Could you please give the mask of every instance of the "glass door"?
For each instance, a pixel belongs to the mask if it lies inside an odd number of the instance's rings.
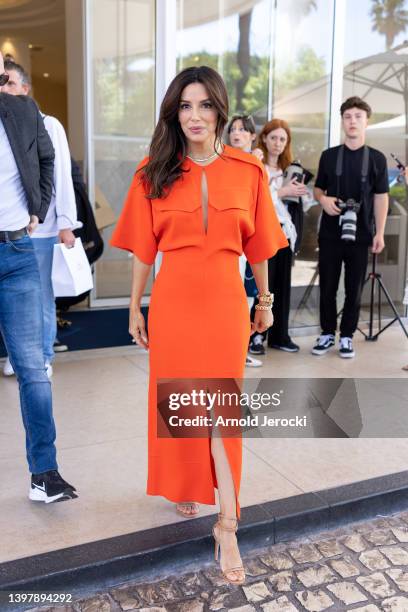
[[[127,303],[130,289],[132,255],[109,246],[109,240],[137,165],[146,154],[154,127],[155,111],[155,2],[143,0],[88,0],[86,20],[87,66],[87,112],[88,176],[91,201],[95,202],[95,210],[98,226],[103,228],[105,251],[95,268],[95,286],[91,305],[100,306]],[[151,282],[146,290],[149,294]]]

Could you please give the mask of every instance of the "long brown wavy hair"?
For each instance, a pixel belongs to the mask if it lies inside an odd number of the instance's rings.
[[[152,199],[165,197],[169,192],[173,184],[183,173],[182,165],[187,153],[187,142],[178,120],[180,101],[183,90],[192,83],[203,83],[209,97],[218,114],[214,147],[217,152],[228,117],[228,94],[222,77],[212,68],[206,66],[186,68],[177,75],[170,84],[161,105],[159,119],[152,138],[150,146],[148,163],[141,169],[143,173],[142,177],[147,187],[148,193],[147,197]]]
[[[284,172],[293,160],[293,155],[291,145],[291,132],[288,124],[286,121],[276,118],[266,123],[262,129],[258,137],[257,147],[263,151],[264,157],[264,161],[266,162],[268,158],[268,151],[263,139],[265,137],[272,131],[280,128],[284,129],[287,135],[287,143],[284,150],[278,159],[278,164],[281,170]]]

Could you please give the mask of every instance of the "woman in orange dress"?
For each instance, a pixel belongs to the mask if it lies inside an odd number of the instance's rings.
[[[217,72],[208,67],[186,68],[170,84],[161,106],[160,115],[152,140],[148,157],[139,165],[111,241],[113,246],[131,251],[134,255],[129,330],[135,341],[149,351],[148,483],[147,494],[161,495],[178,504],[192,506],[192,501],[207,504],[215,504],[215,487],[219,493],[220,515],[213,531],[217,551],[221,547],[221,569],[227,581],[242,585],[245,576],[235,534],[240,511],[238,501],[241,474],[242,442],[240,437],[215,436],[191,438],[161,437],[158,433],[157,380],[162,379],[239,379],[243,377],[246,353],[251,331],[264,331],[273,323],[267,281],[267,260],[287,244],[274,210],[263,165],[253,156],[222,144],[221,137],[228,118],[228,99],[224,82]],[[257,310],[254,322],[251,326],[245,292],[239,271],[238,260],[243,251],[251,264],[264,307]],[[161,267],[153,285],[148,316],[148,338],[140,305],[145,286],[158,250],[163,253]],[[224,337],[223,353],[213,353],[221,329]]]

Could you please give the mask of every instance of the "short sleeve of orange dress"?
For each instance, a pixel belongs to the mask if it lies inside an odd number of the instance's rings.
[[[127,195],[124,206],[121,213],[110,241],[111,246],[130,251],[135,255],[144,263],[150,265],[154,263],[157,252],[157,242],[153,230],[152,207],[151,200],[147,199],[145,189],[142,181],[140,172],[136,172]],[[146,165],[147,159],[145,159],[138,165],[138,170]]]
[[[250,264],[257,263],[268,259],[274,256],[279,249],[284,248],[288,246],[288,242],[283,232],[275,211],[275,208],[270,193],[266,171],[260,163],[259,170],[257,197],[255,209],[255,221],[254,219],[255,231],[243,242],[243,250],[246,257]]]

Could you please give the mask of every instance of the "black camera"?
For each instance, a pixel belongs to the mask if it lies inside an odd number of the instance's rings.
[[[299,161],[295,160],[287,167],[283,175],[283,180],[282,185],[285,186],[289,184],[293,179],[301,183],[303,182],[306,185],[313,178],[313,174],[307,170],[303,168]],[[298,202],[300,198],[293,196],[287,196],[284,201]]]
[[[336,201],[336,205],[342,210],[339,220],[339,224],[341,225],[341,239],[348,241],[356,241],[357,221],[357,215],[361,207],[361,203],[350,198],[345,201],[347,202]]]

